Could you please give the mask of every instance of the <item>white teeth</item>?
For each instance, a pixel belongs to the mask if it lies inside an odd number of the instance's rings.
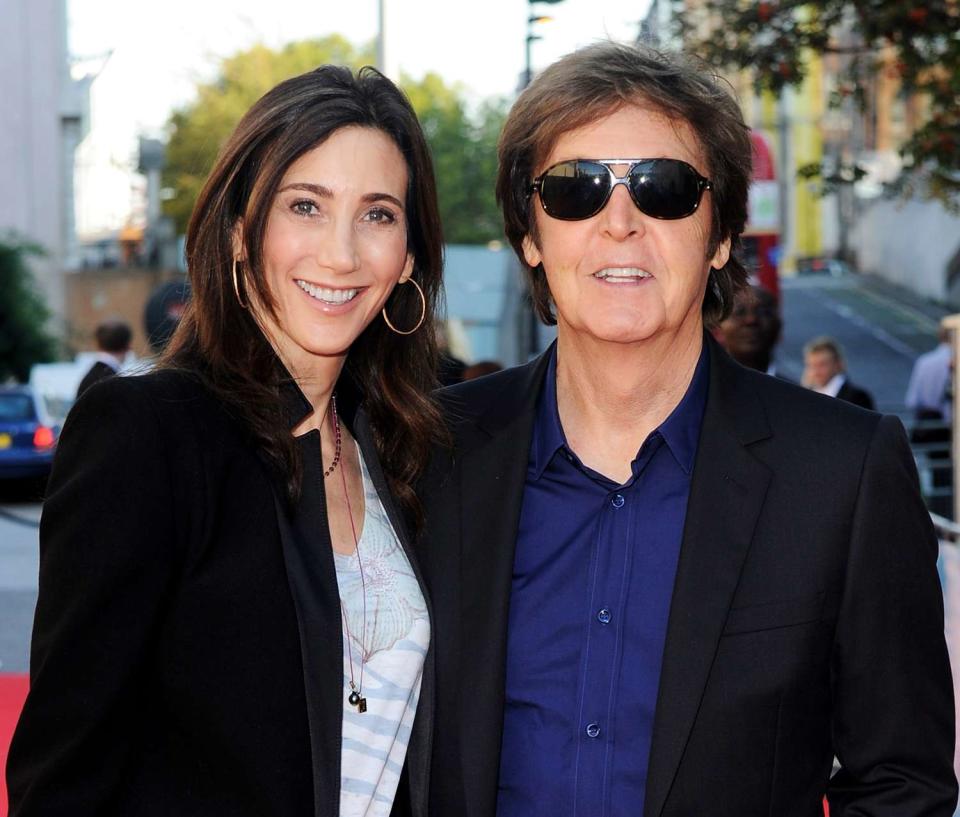
[[[601,280],[618,281],[626,281],[635,280],[641,278],[649,278],[653,276],[650,273],[644,270],[637,268],[606,268],[594,273],[594,277]]]
[[[359,289],[330,289],[315,286],[305,281],[297,280],[296,283],[301,289],[315,299],[334,305],[343,304],[353,299],[358,293]]]

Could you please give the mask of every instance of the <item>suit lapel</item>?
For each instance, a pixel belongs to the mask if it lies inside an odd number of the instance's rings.
[[[693,475],[678,569],[673,593],[654,723],[644,813],[645,817],[660,817],[694,722],[771,476],[769,469],[750,454],[745,446],[769,435],[765,414],[747,376],[710,340],[711,357],[710,387]]]
[[[514,556],[536,405],[548,363],[548,353],[516,371],[516,380],[500,389],[478,419],[474,438],[463,448],[457,470],[461,500],[461,643],[471,645],[471,653],[463,656],[460,693],[461,755],[464,768],[465,801],[470,815],[492,815],[495,809],[503,717],[507,626]]]
[[[313,431],[297,439],[303,462],[303,482],[301,499],[293,509],[288,506],[279,487],[275,488],[275,505],[284,559],[298,623],[308,723],[312,753],[316,816],[336,814],[339,804],[341,717],[331,721],[331,714],[342,712],[343,644],[339,625],[340,617],[339,596],[332,550],[329,538],[322,472],[319,457],[319,434]]]

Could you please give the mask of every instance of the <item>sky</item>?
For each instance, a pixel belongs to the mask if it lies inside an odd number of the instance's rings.
[[[68,0],[68,42],[76,76],[96,74],[91,87],[91,129],[77,153],[77,230],[83,236],[121,228],[131,215],[142,215],[143,178],[133,172],[138,135],[161,136],[171,110],[191,100],[196,83],[214,77],[218,60],[259,42],[275,48],[289,41],[339,33],[358,44],[373,40],[377,32],[378,0],[173,0],[147,3],[134,0]],[[433,70],[450,83],[460,83],[472,102],[488,96],[513,96],[524,67],[527,20],[531,7],[526,0],[484,0],[475,4],[453,0],[384,0],[388,73],[401,70],[415,78]],[[535,27],[542,39],[531,44],[534,71],[576,48],[601,39],[634,40],[649,0],[565,0],[557,4],[535,3],[533,12],[554,18]]]

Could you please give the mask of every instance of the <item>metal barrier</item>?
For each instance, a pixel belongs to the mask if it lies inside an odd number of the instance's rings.
[[[950,517],[954,516],[953,473],[954,462],[952,457],[951,424],[940,421],[918,421],[909,425],[909,432],[911,447],[919,474],[921,491],[929,510],[940,517]]]

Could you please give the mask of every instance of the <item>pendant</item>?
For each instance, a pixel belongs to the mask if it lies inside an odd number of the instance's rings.
[[[359,695],[357,691],[352,691],[348,697],[348,702],[357,708],[359,713],[363,713],[367,711],[367,703],[366,698]]]

